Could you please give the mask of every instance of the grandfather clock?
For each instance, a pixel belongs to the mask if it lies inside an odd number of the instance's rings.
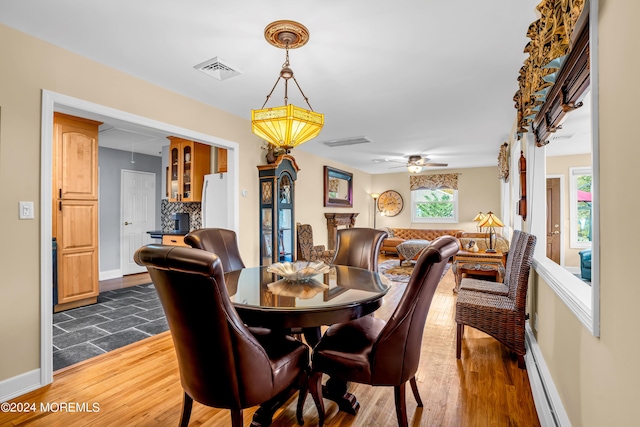
[[[295,213],[294,209],[295,193],[295,182],[299,169],[293,156],[286,154],[278,157],[274,164],[258,165],[259,175],[260,207],[259,219],[260,241],[260,266],[266,266],[276,262],[294,261],[295,235]]]

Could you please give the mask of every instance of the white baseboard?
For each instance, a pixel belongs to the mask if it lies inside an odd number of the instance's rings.
[[[123,277],[122,271],[121,269],[117,269],[115,270],[105,271],[101,271],[99,274],[99,280],[101,281],[119,278]]]
[[[1,381],[0,382],[0,402],[5,402],[37,389],[43,386],[40,382],[40,369],[36,369],[29,372]]]
[[[526,328],[526,345],[527,351],[525,356],[525,360],[530,384],[538,416],[542,427],[571,427],[571,423],[565,410],[552,378],[529,323],[527,321]]]

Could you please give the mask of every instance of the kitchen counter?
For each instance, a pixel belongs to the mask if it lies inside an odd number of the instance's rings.
[[[147,231],[148,234],[150,234],[151,238],[160,239],[165,235],[181,235],[183,236],[189,233],[188,231],[177,231],[175,230],[167,232],[163,232],[162,230],[156,230],[152,231]]]

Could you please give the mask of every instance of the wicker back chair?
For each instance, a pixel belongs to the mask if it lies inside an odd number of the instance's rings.
[[[536,241],[536,237],[528,233],[515,231],[511,246],[505,280],[507,295],[479,291],[461,287],[457,297],[455,318],[457,325],[456,357],[460,360],[464,326],[467,325],[491,335],[510,349],[517,355],[519,367],[524,370],[526,305],[526,301],[530,268]]]
[[[507,249],[508,253],[503,283],[499,283],[480,279],[470,278],[462,278],[459,289],[471,290],[473,291],[490,293],[498,295],[509,295],[510,291],[510,287],[515,287],[517,284],[517,280],[511,280],[512,271],[519,271],[519,266],[523,259],[527,242],[526,236],[521,231],[515,230],[513,233],[510,245]]]

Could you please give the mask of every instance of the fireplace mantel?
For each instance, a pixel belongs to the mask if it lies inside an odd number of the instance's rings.
[[[356,218],[360,213],[324,213],[327,220],[328,242],[328,249],[335,249],[337,235],[337,231],[338,227],[343,226],[348,228],[352,228],[355,226]]]

